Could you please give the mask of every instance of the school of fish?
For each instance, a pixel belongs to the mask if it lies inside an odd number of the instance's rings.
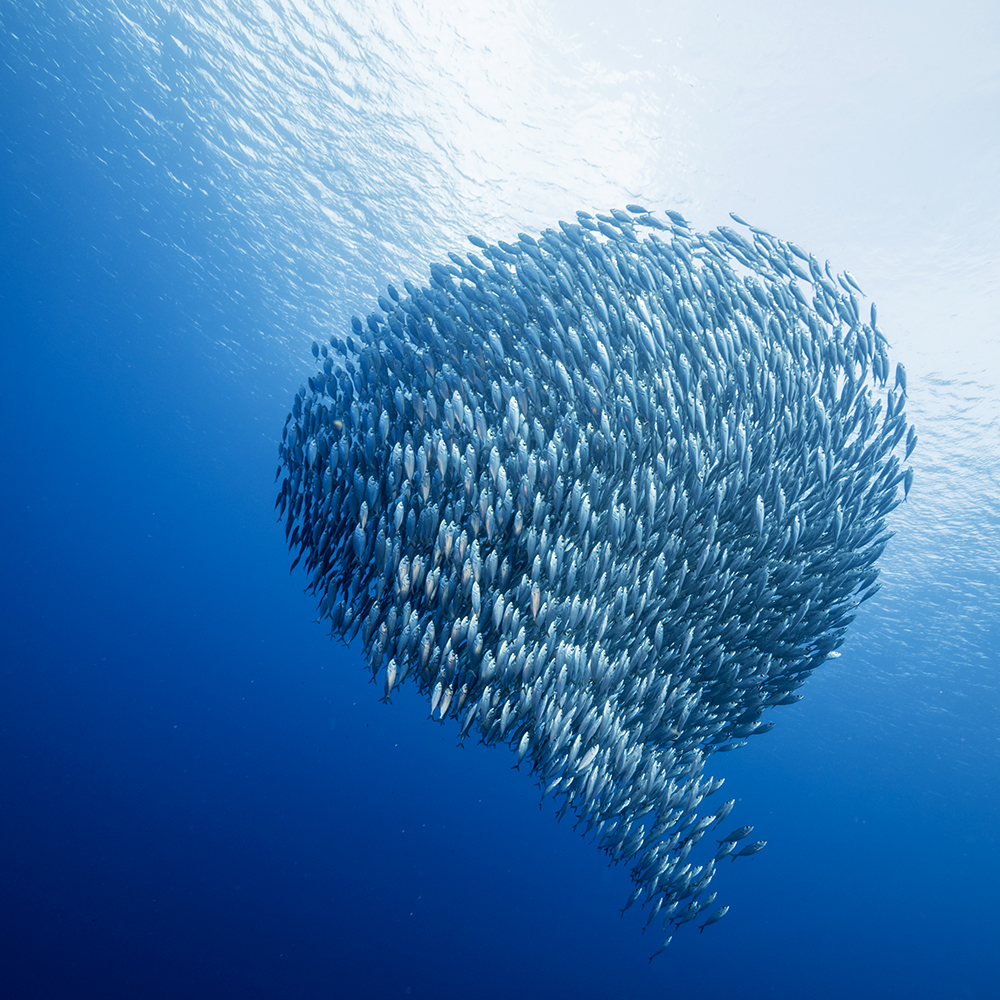
[[[905,417],[906,374],[899,364],[891,388],[887,345],[872,305],[866,322],[855,280],[733,215],[745,233],[726,226],[700,235],[672,210],[660,219],[636,204],[505,243],[469,238],[476,250],[432,266],[428,286],[389,287],[376,312],[313,352],[323,367],[296,395],[281,438],[277,508],[332,634],[350,642],[360,633],[373,679],[381,676],[385,699],[408,680],[428,699],[432,718],[454,720],[461,735],[508,745],[548,794],[613,861],[627,864],[634,887],[624,910],[641,900],[650,924],[711,926],[727,913],[707,891],[720,860],[755,854],[765,841],[738,848],[752,827],[736,829],[703,864],[688,859],[699,840],[734,807],[703,805],[723,783],[704,774],[708,757],[770,730],[766,710],[798,701],[797,687],[840,646],[857,606],[878,589],[876,561],[889,541],[885,517],[910,491],[915,433]]]

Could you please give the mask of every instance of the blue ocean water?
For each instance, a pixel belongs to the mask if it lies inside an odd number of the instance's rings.
[[[501,13],[463,4],[117,4],[106,8],[17,1],[1,10],[2,227],[3,655],[0,659],[0,994],[13,997],[635,996],[732,991],[742,997],[979,997],[995,995],[1000,791],[1000,417],[998,141],[998,15],[983,3],[936,12],[851,8],[813,15],[779,2],[751,17],[734,4],[703,14],[676,6],[512,4]],[[428,265],[475,233],[497,239],[632,200],[681,210],[706,230],[733,210],[851,271],[879,305],[880,322],[910,373],[909,411],[920,433],[913,493],[891,517],[897,534],[882,561],[884,587],[854,622],[841,658],[813,676],[767,737],[712,763],[737,801],[732,824],[753,823],[768,849],[726,867],[718,889],[730,915],[701,935],[687,926],[658,960],[635,910],[619,916],[630,882],[554,813],[504,750],[457,743],[410,690],[381,706],[356,646],[347,651],[324,636],[273,511],[278,436],[293,393],[314,366],[309,343],[342,332],[387,281],[425,280]]]

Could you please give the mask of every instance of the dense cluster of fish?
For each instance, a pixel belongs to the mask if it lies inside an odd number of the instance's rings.
[[[643,898],[647,923],[691,923],[712,906],[716,893],[704,896],[720,859],[756,854],[764,840],[739,848],[750,827],[733,831],[703,865],[687,860],[698,841],[731,811],[733,800],[698,817],[702,804],[723,782],[704,775],[707,758],[773,728],[764,711],[799,700],[798,686],[839,647],[857,606],[877,589],[875,562],[889,540],[884,518],[909,490],[913,471],[901,467],[917,441],[903,414],[907,380],[901,365],[889,389],[889,361],[873,305],[865,322],[855,280],[757,228],[694,233],[676,212],[661,219],[632,205],[510,243],[469,239],[477,250],[432,267],[429,286],[394,289],[350,336],[312,347],[323,368],[296,396],[282,436],[278,507],[332,632],[350,642],[360,631],[373,678],[381,674],[386,698],[407,679],[428,698],[432,717],[456,720],[462,738],[474,730],[487,744],[506,742],[539,782],[615,862],[627,862],[635,888],[624,909]],[[703,919],[702,930],[726,914],[723,906]]]

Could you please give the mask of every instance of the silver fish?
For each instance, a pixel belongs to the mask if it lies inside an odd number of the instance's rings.
[[[293,398],[280,445],[282,487],[276,502],[291,547],[334,634],[349,643],[360,631],[372,675],[383,673],[385,698],[406,682],[416,686],[441,721],[454,717],[460,735],[508,745],[564,816],[570,811],[610,859],[627,861],[635,892],[654,915],[688,913],[714,877],[716,859],[756,854],[763,842],[734,851],[749,827],[722,840],[714,860],[695,864],[699,838],[729,813],[733,800],[699,819],[702,803],[721,783],[703,773],[713,753],[732,750],[775,725],[763,713],[799,698],[794,692],[840,645],[857,604],[877,590],[875,562],[888,541],[884,519],[910,490],[914,470],[901,468],[917,443],[905,420],[906,372],[900,364],[890,391],[887,343],[875,320],[861,322],[853,276],[837,275],[799,248],[754,228],[695,233],[675,211],[660,219],[632,204],[503,244],[469,237],[478,252],[433,266],[427,287],[389,288],[370,317],[352,320],[352,335],[312,351],[322,369]]]

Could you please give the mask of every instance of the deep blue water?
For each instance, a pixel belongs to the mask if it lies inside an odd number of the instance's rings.
[[[0,289],[3,562],[0,676],[0,995],[12,997],[437,997],[719,995],[754,997],[987,997],[996,995],[1000,827],[1000,404],[997,326],[997,139],[957,122],[952,108],[997,108],[997,18],[970,4],[962,32],[912,18],[871,78],[847,61],[838,100],[821,104],[835,134],[879,132],[879,113],[899,123],[865,177],[844,152],[841,187],[768,182],[756,153],[741,174],[720,135],[749,135],[748,116],[778,151],[788,122],[803,123],[783,86],[737,59],[743,27],[626,6],[619,25],[545,4],[447,17],[415,4],[331,13],[293,5],[182,8],[139,3],[96,14],[77,4],[16,3],[0,13],[2,231]],[[290,562],[273,509],[277,442],[292,393],[311,368],[310,342],[340,332],[388,280],[417,279],[468,231],[497,238],[633,199],[685,210],[703,228],[721,223],[730,207],[850,269],[880,304],[881,323],[910,371],[910,410],[920,433],[914,492],[892,518],[897,534],[884,559],[884,588],[856,620],[840,659],[812,677],[771,734],[712,766],[738,801],[732,824],[754,823],[768,849],[724,868],[717,887],[731,914],[701,936],[688,925],[654,964],[636,911],[618,917],[630,884],[546,805],[504,750],[457,744],[409,690],[385,707],[363,671],[360,651],[329,642]],[[949,77],[956,92],[922,111],[949,123],[935,198],[926,194],[927,163],[893,186],[878,164],[919,153],[924,124],[896,113],[894,73]],[[673,71],[631,77],[618,67],[674,29]],[[779,20],[765,51],[792,54],[831,26]],[[795,175],[833,176],[827,149],[806,126]],[[879,13],[868,32],[884,52],[886,19]],[[739,93],[729,120],[715,104]]]

